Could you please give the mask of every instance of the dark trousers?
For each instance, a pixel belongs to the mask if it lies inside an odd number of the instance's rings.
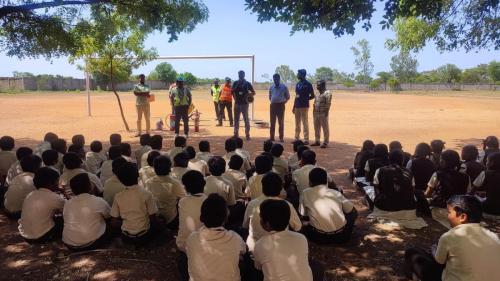
[[[219,104],[219,114],[218,116],[219,124],[223,125],[222,124],[222,120],[224,117],[225,113],[225,109],[227,110],[229,121],[231,126],[233,126],[233,121],[232,102],[230,101],[220,101]]]
[[[414,275],[421,281],[441,281],[441,277],[445,266],[440,264],[436,262],[433,256],[429,253],[421,249],[417,248],[410,248],[405,251],[405,256],[404,267],[405,273],[409,279]]]
[[[184,125],[184,134],[187,135],[189,134],[189,121],[188,112],[189,106],[176,106],[175,109],[175,134],[179,134],[179,133],[180,122],[181,118]]]
[[[285,103],[271,103],[270,108],[270,136],[271,140],[275,140],[275,127],[276,119],[278,120],[279,132],[279,139],[283,141],[284,135],[284,121],[285,107]]]
[[[42,236],[36,239],[24,239],[30,244],[36,244],[49,242],[61,239],[64,225],[63,217],[61,216],[55,216],[54,219],[55,225],[46,233]]]
[[[240,116],[242,115],[244,123],[245,123],[245,135],[249,137],[250,129],[250,124],[248,115],[249,105],[250,104],[239,104],[235,103],[234,112],[235,121],[234,126],[234,136],[239,136],[239,132]]]
[[[215,102],[214,100],[214,107],[216,115],[217,120],[219,120],[219,115],[221,115],[221,118],[224,119],[225,119],[225,116],[224,112],[220,110],[220,102]]]
[[[353,208],[353,210],[349,213],[345,214],[346,221],[346,225],[339,231],[332,233],[326,233],[316,230],[312,225],[308,225],[304,227],[302,231],[309,240],[314,242],[318,244],[337,244],[346,243],[351,237],[356,219],[358,215],[357,210]]]

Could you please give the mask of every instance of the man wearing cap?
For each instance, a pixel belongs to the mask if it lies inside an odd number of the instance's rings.
[[[146,126],[146,133],[149,134],[150,130],[150,105],[148,99],[150,95],[150,86],[145,83],[145,77],[144,73],[139,75],[140,82],[134,86],[133,92],[136,97],[137,121],[137,132],[136,136],[140,136],[142,133],[141,122],[142,124],[142,115],[144,114]]]
[[[245,71],[239,71],[238,74],[239,80],[234,82],[232,89],[233,96],[235,100],[234,115],[235,120],[234,127],[234,136],[237,137],[239,136],[239,123],[240,115],[243,115],[243,119],[245,123],[245,130],[246,140],[250,140],[250,125],[248,115],[249,103],[253,102],[255,92],[251,83],[245,80]]]
[[[278,119],[279,133],[279,138],[280,142],[284,142],[284,122],[285,106],[286,102],[290,99],[290,95],[288,89],[284,84],[280,82],[280,74],[273,74],[273,80],[274,82],[271,86],[269,90],[270,110],[270,140],[275,142],[275,127],[276,119]]]
[[[295,139],[299,141],[301,130],[300,124],[302,121],[303,128],[304,144],[307,145],[309,144],[309,132],[308,121],[309,101],[315,98],[312,84],[306,80],[306,70],[301,68],[298,72],[297,77],[299,81],[296,85],[296,96],[294,101],[294,105],[292,111],[295,115]]]
[[[331,105],[332,96],[330,91],[326,90],[326,84],[325,80],[321,80],[317,82],[317,89],[319,93],[315,98],[313,109],[313,114],[315,137],[315,142],[310,146],[319,146],[323,148],[327,148],[329,141],[329,125],[328,118]],[[321,130],[323,130],[324,139],[323,142],[320,146],[320,140]]]
[[[220,94],[219,103],[219,112],[218,121],[219,121],[217,126],[222,126],[222,123],[225,110],[226,108],[228,115],[231,128],[233,125],[232,99],[232,94],[231,79],[228,77],[226,77],[224,86],[223,86]]]
[[[215,79],[213,82],[213,85],[210,90],[210,94],[211,94],[214,104],[215,111],[216,115],[216,120],[219,120],[219,116],[220,112],[219,107],[220,98],[221,88],[219,84],[219,79]],[[225,117],[222,118],[225,119]]]
[[[186,137],[188,137],[189,131],[189,122],[188,111],[192,101],[192,98],[190,90],[184,86],[184,77],[181,76],[176,79],[176,86],[171,88],[170,92],[170,96],[171,102],[174,108],[175,120],[175,133],[178,137],[179,133],[180,120],[182,119],[184,126],[184,133]]]

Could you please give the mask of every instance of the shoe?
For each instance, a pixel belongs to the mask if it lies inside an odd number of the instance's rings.
[[[282,138],[280,138],[279,141],[280,143],[284,143],[284,139]]]
[[[320,142],[315,142],[310,145],[312,146],[320,146]]]
[[[304,141],[304,145],[309,145],[309,141]]]
[[[246,138],[247,141],[250,141],[251,139],[249,135],[247,135]]]
[[[234,127],[234,125],[232,124],[230,124],[230,127]]]
[[[324,144],[321,144],[320,148],[327,148],[328,146],[328,144],[326,143],[322,143]]]
[[[223,125],[221,124],[217,124],[216,127],[221,127]]]

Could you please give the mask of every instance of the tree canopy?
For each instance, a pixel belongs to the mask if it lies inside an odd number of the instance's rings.
[[[410,53],[402,51],[400,53],[392,57],[391,60],[390,66],[395,77],[401,82],[410,82],[418,75],[417,69],[418,63],[416,59],[412,57]]]
[[[294,82],[297,80],[295,73],[291,68],[290,66],[286,65],[280,65],[276,67],[275,72],[275,73],[279,74],[283,83]]]
[[[172,66],[172,65],[166,62],[161,62],[163,63],[158,64],[152,72],[148,77],[149,79],[154,80],[160,80],[168,84],[175,82],[175,81],[177,77],[177,73]]]
[[[371,80],[371,75],[373,72],[374,66],[370,59],[371,58],[369,42],[365,39],[357,41],[357,47],[352,45],[351,49],[355,57],[355,61],[354,62],[355,68],[359,71],[356,80],[362,83],[367,83]]]

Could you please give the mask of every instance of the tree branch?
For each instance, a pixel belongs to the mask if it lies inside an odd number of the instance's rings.
[[[23,13],[30,12],[34,10],[46,8],[52,8],[61,6],[76,5],[85,5],[101,3],[108,3],[112,1],[108,0],[88,0],[82,1],[71,0],[67,1],[56,1],[46,2],[32,3],[14,6],[4,6],[0,8],[0,18],[7,16],[14,13]]]

